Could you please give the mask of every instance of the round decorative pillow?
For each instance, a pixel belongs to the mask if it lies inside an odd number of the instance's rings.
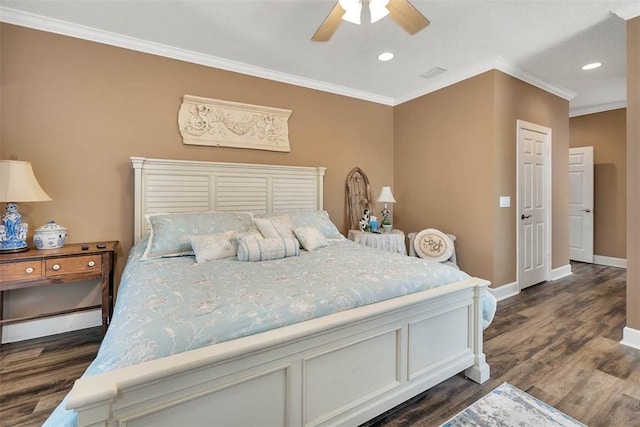
[[[421,231],[415,236],[413,244],[416,254],[421,258],[433,262],[443,262],[448,260],[452,255],[454,251],[454,243],[447,235],[436,229],[429,228]]]

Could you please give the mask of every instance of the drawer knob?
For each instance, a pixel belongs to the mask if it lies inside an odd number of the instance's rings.
[[[28,275],[29,274],[33,273],[34,269],[31,267],[28,267],[28,269],[27,267],[25,271]]]
[[[89,267],[91,267],[95,266],[95,262],[93,261],[89,261],[88,264]]]
[[[58,271],[60,269],[60,265],[58,264],[54,264],[56,265],[52,265],[54,266],[52,267],[54,271]]]

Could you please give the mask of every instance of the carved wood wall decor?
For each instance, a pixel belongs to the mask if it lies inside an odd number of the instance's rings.
[[[359,168],[355,167],[350,172],[347,177],[346,184],[347,206],[347,210],[349,221],[350,229],[355,230],[359,230],[359,221],[363,214],[366,208],[371,209],[371,197],[369,181],[366,174]]]
[[[252,105],[188,95],[184,95],[178,115],[179,128],[184,144],[244,148],[286,152],[290,152],[290,146],[288,136],[288,119],[293,111],[278,108]]]

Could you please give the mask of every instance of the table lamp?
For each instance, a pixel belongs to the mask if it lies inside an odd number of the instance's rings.
[[[390,225],[389,217],[390,213],[387,204],[396,202],[389,186],[383,186],[377,201],[378,202],[384,203],[384,208],[381,213],[382,213],[383,218],[382,225]]]
[[[28,246],[27,242],[28,224],[22,223],[22,219],[16,202],[48,201],[52,200],[44,191],[39,184],[33,172],[30,162],[11,160],[0,160],[0,202],[7,202],[6,212],[2,217],[2,222],[0,226],[0,253],[19,252],[27,250]]]

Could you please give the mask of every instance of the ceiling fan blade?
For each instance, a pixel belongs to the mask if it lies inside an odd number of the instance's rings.
[[[342,17],[346,11],[342,8],[337,1],[336,4],[312,37],[311,41],[323,42],[328,41],[336,31],[342,20]]]
[[[391,18],[408,33],[412,35],[423,29],[430,24],[430,21],[423,15],[412,5],[406,0],[390,0],[387,6]]]

